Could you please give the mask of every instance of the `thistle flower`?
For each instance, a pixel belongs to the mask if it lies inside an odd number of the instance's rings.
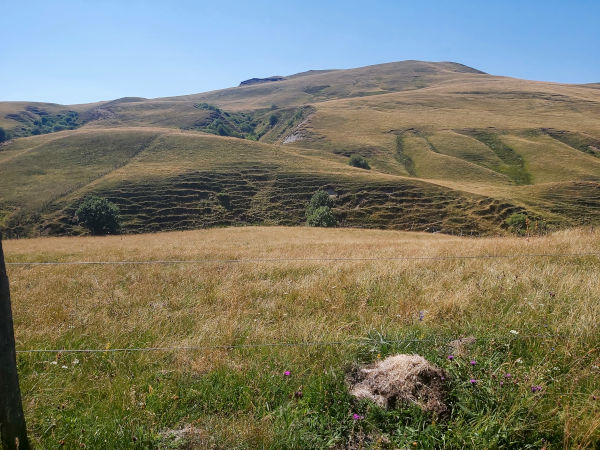
[[[477,382],[477,380],[472,378],[472,379],[469,380],[469,382],[473,385],[475,385]]]
[[[286,377],[291,375],[291,372],[288,370],[287,369],[284,373],[284,377],[285,375]]]
[[[475,360],[471,360],[470,363],[472,366],[476,365],[477,363]]]
[[[353,420],[356,421],[363,420],[364,418],[365,417],[356,413],[354,413],[353,416]]]
[[[448,358],[451,362],[454,358],[454,356],[453,355],[449,355]]]

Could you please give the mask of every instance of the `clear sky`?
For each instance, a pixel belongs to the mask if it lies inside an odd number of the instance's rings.
[[[127,96],[156,97],[189,94],[238,85],[244,79],[274,75],[287,75],[311,69],[347,68],[410,59],[459,62],[493,74],[540,80],[564,82],[600,82],[600,0],[481,0],[311,1],[254,1],[112,0],[1,0],[0,5],[0,100],[44,101],[68,104],[106,100]]]

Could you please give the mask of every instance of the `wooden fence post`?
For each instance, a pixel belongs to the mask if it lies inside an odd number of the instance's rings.
[[[2,238],[0,234],[0,432],[3,448],[7,450],[17,449],[21,450],[30,448],[26,432],[26,425],[22,406],[17,369],[14,333],[9,286],[2,247]]]

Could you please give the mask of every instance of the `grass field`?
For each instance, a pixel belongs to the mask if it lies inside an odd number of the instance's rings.
[[[600,231],[587,228],[556,232],[543,237],[462,238],[443,235],[376,230],[251,227],[105,237],[42,238],[4,241],[7,262],[56,261],[214,260],[196,264],[8,266],[18,349],[169,347],[208,347],[167,351],[76,353],[19,353],[18,360],[27,419],[33,442],[39,447],[134,448],[364,448],[594,448],[600,445],[600,369],[598,255],[583,255],[600,246]],[[370,362],[394,353],[419,353],[448,372],[450,419],[437,419],[408,404],[389,411],[349,397],[343,380],[353,364]],[[448,341],[470,335],[478,339],[466,353],[450,362]],[[254,344],[322,342],[322,345],[250,346]],[[449,256],[508,256],[478,259]],[[339,258],[369,258],[344,262]],[[353,413],[365,417],[354,421]]]

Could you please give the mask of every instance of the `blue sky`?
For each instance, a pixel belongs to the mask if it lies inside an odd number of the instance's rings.
[[[261,1],[141,1],[133,0],[27,1],[5,0],[0,6],[0,100],[45,101],[68,104],[112,99],[125,96],[157,97],[188,94],[234,86],[246,78],[291,74],[311,69],[348,68],[407,59],[459,62],[493,74],[560,82],[600,82],[600,0],[544,1],[477,0],[405,1]]]

